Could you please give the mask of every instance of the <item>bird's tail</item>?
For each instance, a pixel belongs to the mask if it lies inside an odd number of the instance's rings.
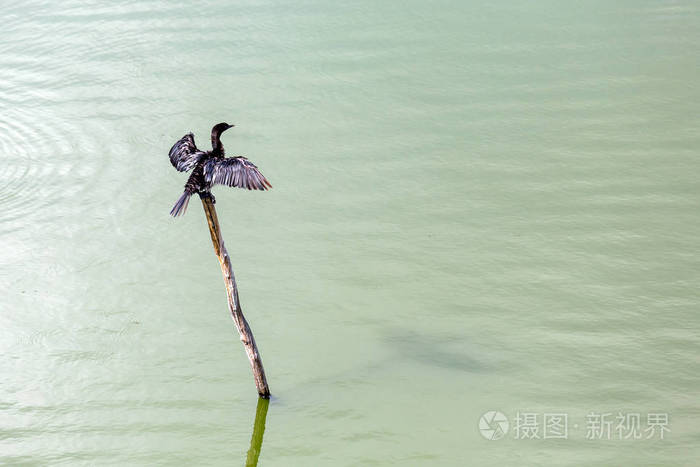
[[[175,217],[185,214],[189,203],[190,198],[192,194],[189,190],[185,190],[182,195],[177,201],[169,214]]]

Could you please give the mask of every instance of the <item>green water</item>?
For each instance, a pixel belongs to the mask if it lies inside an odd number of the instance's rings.
[[[244,465],[285,466],[448,465],[696,465],[700,456],[700,256],[698,252],[700,187],[700,4],[690,1],[554,2],[343,2],[250,0],[237,2],[2,2],[0,60],[0,463],[30,465]],[[185,218],[167,216],[186,179],[168,164],[167,149],[188,130],[208,149],[208,130],[219,120],[237,124],[222,139],[230,154],[248,155],[275,186],[271,192],[215,189],[220,221],[237,276],[243,308],[258,341],[273,395],[269,407],[259,407],[248,363],[227,310],[223,283],[199,202],[194,199]],[[667,414],[667,432],[643,439],[587,439],[589,414],[640,414],[643,431],[651,414]],[[501,411],[511,424],[503,439],[487,440],[478,427],[481,414]],[[567,439],[543,439],[545,413],[568,415]],[[514,428],[518,413],[536,413],[540,439],[523,439]]]

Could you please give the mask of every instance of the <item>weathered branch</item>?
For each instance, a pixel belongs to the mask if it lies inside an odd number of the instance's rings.
[[[256,386],[259,395],[264,398],[270,398],[270,393],[261,358],[252,332],[242,312],[233,270],[222,236],[215,207],[210,196],[200,196],[208,224],[215,252],[219,260],[227,292],[228,306],[244,347],[252,368]]]

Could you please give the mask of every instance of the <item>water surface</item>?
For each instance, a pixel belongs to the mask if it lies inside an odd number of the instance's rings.
[[[238,280],[243,306],[260,347],[273,393],[259,457],[259,465],[689,465],[700,456],[699,218],[700,8],[692,1],[554,2],[354,2],[344,5],[318,1],[164,2],[29,2],[2,5],[0,41],[0,288],[0,463],[36,465],[239,465],[249,460],[257,402],[249,367],[227,311],[224,289],[201,209],[195,199],[184,219],[167,216],[186,180],[166,160],[171,144],[190,130],[205,148],[210,127],[219,120],[237,124],[223,139],[229,153],[250,156],[275,187],[269,193],[216,190],[219,216]],[[665,439],[587,439],[587,414],[640,413],[645,428],[649,412],[669,415]],[[568,439],[516,439],[512,424],[518,412],[568,414]],[[480,415],[498,409],[511,420],[511,431],[498,441],[485,440],[477,427]]]

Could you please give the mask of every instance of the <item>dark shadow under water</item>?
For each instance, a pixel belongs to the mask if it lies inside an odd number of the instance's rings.
[[[270,400],[269,399],[259,398],[257,405],[252,437],[251,438],[250,447],[248,451],[245,466],[248,467],[253,467],[257,466],[258,460],[260,455],[263,438],[265,427],[266,418]]]

